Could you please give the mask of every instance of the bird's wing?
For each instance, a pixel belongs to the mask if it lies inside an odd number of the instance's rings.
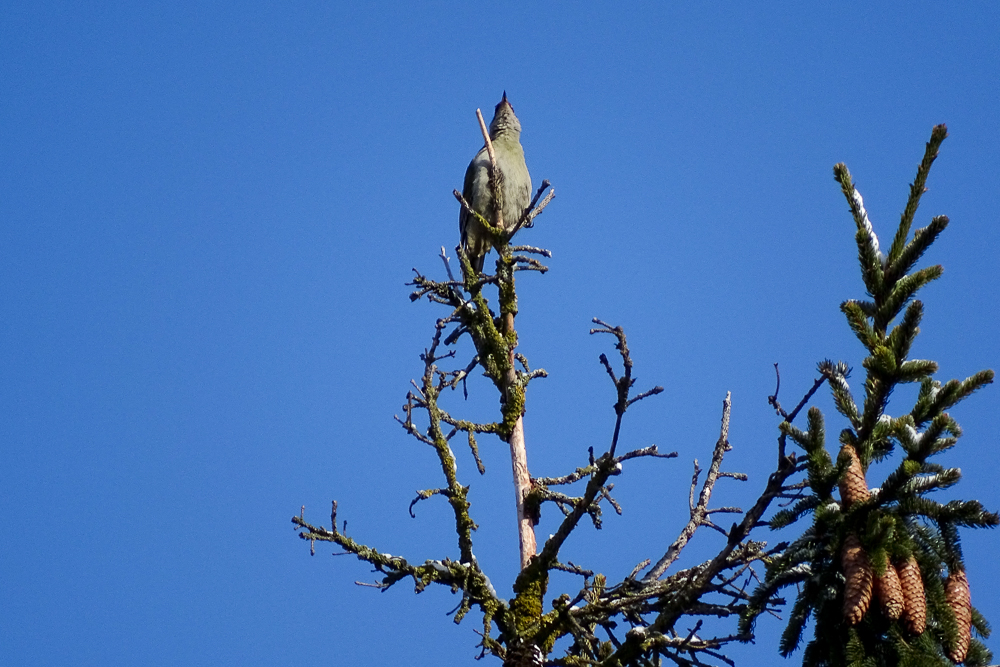
[[[477,179],[488,179],[488,169],[489,161],[485,145],[476,155],[469,165],[466,172],[463,187],[463,196],[470,207],[482,214],[486,212],[477,207],[475,200],[476,183]],[[463,207],[460,212],[459,226],[463,244],[466,239],[466,226],[469,216]],[[479,207],[484,206],[481,201]]]
[[[468,204],[472,206],[473,187],[476,169],[476,159],[470,162],[465,175],[462,194]],[[466,241],[466,227],[468,215],[464,207],[460,209],[459,225],[460,231],[460,235],[463,245]]]

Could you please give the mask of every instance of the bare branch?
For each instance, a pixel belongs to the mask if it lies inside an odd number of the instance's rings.
[[[541,204],[536,207],[539,198],[544,191],[551,187],[551,183],[546,178],[540,185],[528,207],[524,212],[519,220],[507,237],[508,239],[513,237],[522,226],[528,228],[532,227],[534,218],[541,214],[545,208],[555,196],[554,189],[551,190]],[[549,254],[545,256],[551,256],[550,252]]]
[[[435,495],[448,495],[448,490],[439,488],[437,489],[432,489],[420,491],[417,492],[417,496],[411,502],[409,506],[409,513],[412,518],[416,518],[412,508],[419,502],[427,499]]]
[[[645,399],[645,398],[659,394],[663,392],[664,388],[660,386],[655,386],[655,387],[634,397],[627,401],[627,406],[630,406],[638,401]]]
[[[731,407],[731,393],[728,392],[723,404],[723,414],[720,435],[713,452],[712,462],[700,492],[698,502],[694,504],[694,491],[700,471],[696,460],[689,502],[692,506],[690,511],[691,517],[679,536],[645,577],[644,582],[660,578],[677,558],[684,547],[707,517],[707,506],[717,479],[724,454],[731,449],[728,440],[728,435]]]
[[[548,258],[552,258],[552,252],[549,250],[527,245],[518,245],[509,247],[513,253],[525,252],[532,254],[537,254]]]
[[[490,159],[492,169],[496,171],[496,157],[488,129],[480,109],[476,108],[476,114],[479,124]]]
[[[647,558],[642,561],[636,565],[626,579],[634,579],[639,572],[650,564],[651,560]]]
[[[552,566],[553,569],[559,570],[589,578],[594,576],[594,572],[580,567],[569,561],[565,564],[556,562]]]
[[[450,261],[446,254],[445,248],[442,244],[441,249],[440,256],[444,264],[446,272],[449,278],[449,282],[456,283],[450,267]]]
[[[555,196],[554,188],[553,187],[538,206],[530,209],[522,225],[528,227],[533,227],[533,220],[542,213]],[[543,187],[549,182],[547,181],[543,181]]]

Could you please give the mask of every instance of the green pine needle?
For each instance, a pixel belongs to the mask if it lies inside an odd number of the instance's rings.
[[[888,337],[887,343],[894,351],[899,362],[904,361],[908,356],[911,346],[920,330],[919,326],[923,315],[923,305],[921,301],[915,300],[909,304],[901,322],[893,328]]]
[[[949,218],[945,216],[936,216],[928,226],[917,230],[912,241],[904,248],[897,259],[887,268],[887,273],[893,281],[906,274],[949,224]]]
[[[911,274],[904,276],[895,282],[884,301],[880,305],[874,317],[874,327],[876,331],[884,332],[888,326],[898,315],[901,309],[905,306],[918,290],[930,282],[940,277],[943,273],[943,267],[939,265],[922,268]]]

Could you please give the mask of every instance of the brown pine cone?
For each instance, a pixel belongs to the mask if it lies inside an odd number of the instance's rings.
[[[866,554],[855,534],[849,534],[843,543],[841,558],[846,581],[844,596],[844,618],[851,625],[856,625],[864,616],[867,611],[871,601],[873,584],[873,573]]]
[[[875,579],[875,590],[878,597],[883,615],[890,620],[895,620],[899,619],[904,609],[904,600],[902,587],[896,570],[892,563],[888,560],[884,573]]]
[[[948,658],[957,665],[964,661],[971,641],[971,620],[972,616],[970,591],[968,581],[964,571],[959,570],[951,573],[945,581],[945,589],[946,599],[955,616],[958,631],[954,643],[948,647]]]
[[[838,459],[849,459],[849,463],[844,475],[839,482],[839,489],[844,509],[848,509],[851,505],[868,499],[869,493],[861,463],[852,445],[844,444],[839,452]]]
[[[915,558],[911,555],[906,561],[899,566],[898,573],[904,600],[903,620],[909,632],[914,635],[919,635],[923,633],[926,627],[926,600],[920,570]]]

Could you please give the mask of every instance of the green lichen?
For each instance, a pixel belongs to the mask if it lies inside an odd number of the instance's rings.
[[[515,597],[511,603],[512,625],[517,637],[523,640],[530,640],[539,632],[543,615],[544,597],[547,587],[547,572],[532,565],[521,572],[514,585]]]

